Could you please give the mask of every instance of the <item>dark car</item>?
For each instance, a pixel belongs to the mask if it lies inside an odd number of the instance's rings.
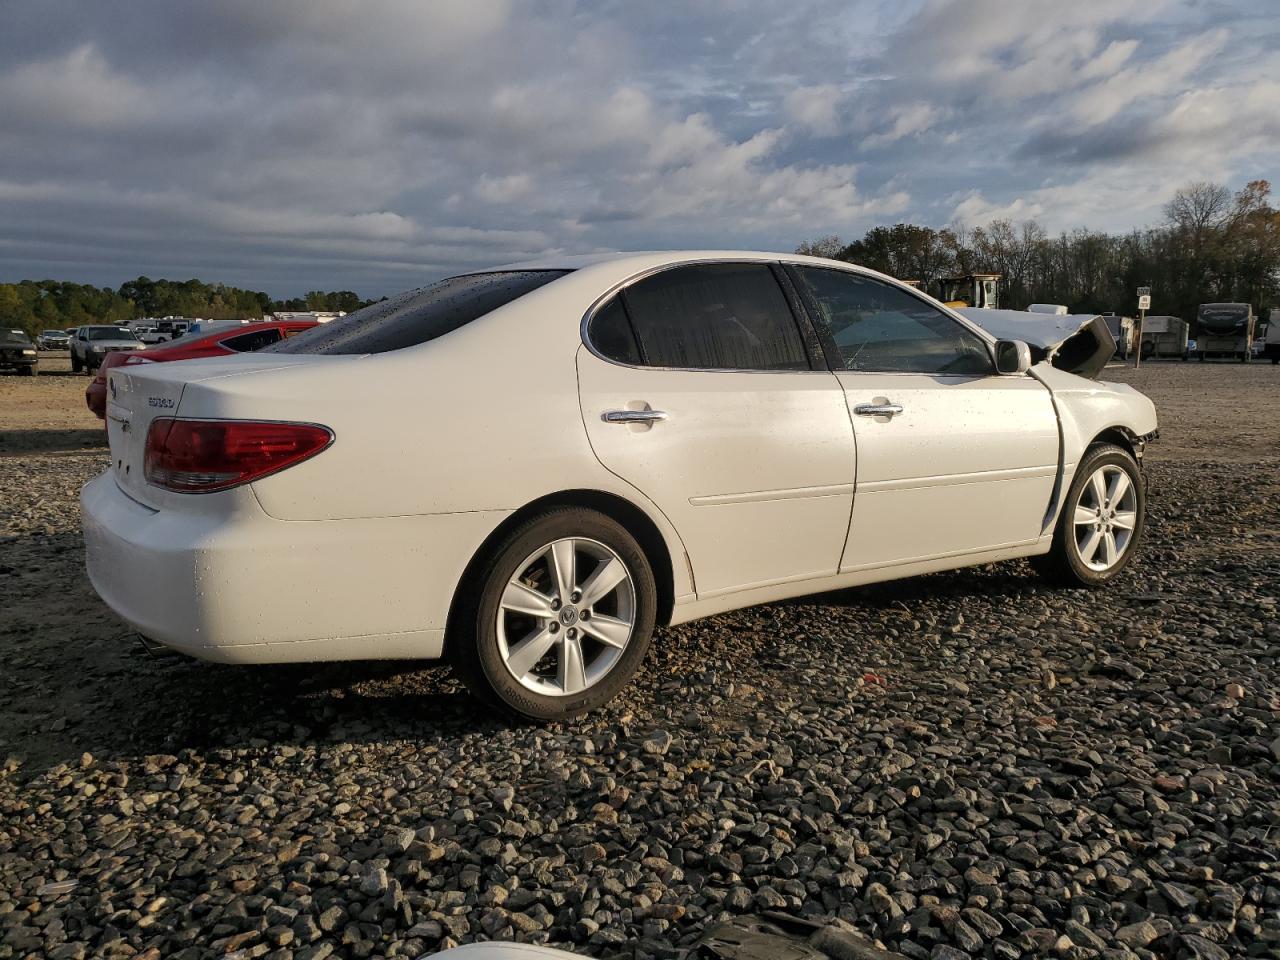
[[[38,350],[28,335],[21,329],[0,329],[0,370],[12,369],[23,375],[34,375],[38,362]]]

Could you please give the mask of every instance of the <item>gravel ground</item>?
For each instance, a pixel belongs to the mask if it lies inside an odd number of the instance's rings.
[[[1280,957],[1280,477],[1277,367],[1170,364],[1107,372],[1149,392],[1161,407],[1163,440],[1152,449],[1149,536],[1134,570],[1105,593],[1045,589],[1019,561],[755,608],[660,632],[644,671],[615,704],[567,726],[506,726],[483,714],[442,669],[422,665],[247,668],[143,660],[84,579],[75,492],[105,461],[75,377],[0,380],[0,758],[0,958],[413,956],[477,938],[551,942],[590,956],[678,957],[714,920],[766,910],[845,922],[901,956],[946,960],[1032,956],[1177,958]],[[43,416],[28,389],[50,399]]]

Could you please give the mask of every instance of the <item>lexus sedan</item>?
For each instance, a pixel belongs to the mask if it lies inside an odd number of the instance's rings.
[[[378,303],[256,353],[174,363],[117,366],[108,372],[107,423],[112,463],[81,492],[89,575],[105,602],[146,639],[198,658],[237,663],[446,657],[473,691],[514,715],[545,720],[575,716],[610,699],[638,669],[657,627],[794,596],[1018,557],[1063,585],[1101,586],[1131,563],[1143,532],[1145,500],[1140,458],[1157,425],[1153,403],[1129,387],[1090,380],[1115,348],[1104,322],[989,311],[1024,337],[1003,339],[909,286],[850,264],[800,256],[735,252],[666,252],[551,259],[465,274]]]

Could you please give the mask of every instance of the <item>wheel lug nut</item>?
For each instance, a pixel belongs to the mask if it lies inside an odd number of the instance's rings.
[[[577,603],[581,598],[581,593],[576,590],[572,592],[570,599],[572,603]]]
[[[551,602],[551,608],[554,610],[559,610],[562,605],[559,599],[553,599]]]
[[[577,636],[577,630],[571,627],[567,632],[567,637],[570,639],[575,639]]]
[[[558,632],[560,628],[558,622],[552,622],[549,626],[549,631],[553,634]]]

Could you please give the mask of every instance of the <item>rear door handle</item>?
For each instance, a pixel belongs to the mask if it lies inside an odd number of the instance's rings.
[[[891,417],[902,413],[904,408],[900,404],[892,403],[868,403],[866,404],[859,404],[854,407],[855,414],[863,416],[886,416]]]
[[[602,414],[602,420],[608,423],[619,423],[623,424],[638,423],[652,423],[668,420],[668,414],[662,411],[647,409],[645,410],[615,410],[607,411]]]

